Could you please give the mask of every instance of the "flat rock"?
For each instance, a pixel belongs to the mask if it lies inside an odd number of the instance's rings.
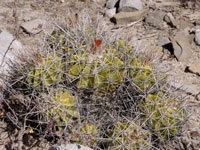
[[[193,73],[198,74],[196,75],[200,75],[200,63],[194,63],[196,64],[192,64],[189,66],[189,70]]]
[[[147,12],[147,10],[139,10],[141,11],[127,12],[120,12],[116,14],[115,14],[113,18],[111,18],[111,21],[115,23],[116,24],[125,24],[130,23],[136,21],[137,21],[145,16]]]
[[[142,10],[143,9],[143,5],[141,1],[142,0],[120,0],[119,11],[128,12],[130,12],[136,10]]]
[[[34,19],[36,20],[29,21],[22,24],[21,25],[21,29],[22,27],[24,31],[30,34],[36,34],[42,31],[43,29],[43,27],[45,23],[45,21],[41,19]]]
[[[59,145],[54,145],[49,148],[49,150],[93,150],[90,148],[82,145],[74,144],[63,144]]]
[[[152,12],[151,12],[146,16],[145,21],[145,22],[151,26],[155,27],[159,29],[162,29],[163,25],[163,19],[165,14],[161,11],[157,10]]]
[[[180,32],[176,34],[173,38],[171,36],[170,40],[171,40],[174,51],[174,54],[178,60],[179,61],[187,61],[192,55],[192,49],[188,39],[184,32]]]
[[[157,45],[159,46],[163,46],[168,44],[171,43],[168,37],[160,37],[158,40]]]
[[[200,30],[196,30],[195,33],[195,41],[197,45],[200,45]]]
[[[2,73],[8,69],[8,64],[10,60],[11,60],[11,61],[15,59],[17,54],[21,52],[23,48],[22,44],[18,41],[14,39],[13,35],[8,32],[4,30],[0,30],[0,63],[1,67],[0,69],[0,73]]]
[[[106,7],[106,8],[111,9],[116,7],[117,3],[119,3],[119,0],[107,0]]]

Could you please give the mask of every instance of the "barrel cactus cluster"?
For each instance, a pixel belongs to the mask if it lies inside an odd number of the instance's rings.
[[[168,140],[179,133],[185,114],[178,99],[172,98],[164,91],[160,92],[159,86],[157,82],[157,78],[154,72],[153,64],[145,62],[146,59],[135,53],[135,48],[122,39],[111,40],[95,25],[89,21],[83,23],[76,27],[72,28],[62,28],[56,29],[47,37],[45,50],[23,65],[20,69],[16,69],[11,75],[9,82],[13,82],[13,87],[20,86],[15,93],[19,93],[30,99],[34,103],[23,112],[28,112],[34,109],[37,113],[30,117],[34,123],[35,133],[47,136],[54,136],[69,142],[73,142],[89,146],[95,149],[129,150],[148,149],[156,145],[154,144],[155,138],[162,139],[158,141]],[[16,81],[16,75],[20,78]],[[6,87],[10,90],[11,87]],[[8,101],[12,98],[8,98]],[[9,109],[15,105],[12,105]]]
[[[180,124],[184,119],[186,117],[184,112],[180,104],[181,103],[176,100],[168,97],[162,92],[160,92],[156,93],[147,95],[146,100],[145,99],[143,104],[142,102],[140,107],[145,116],[143,116],[146,120],[146,124],[153,132],[155,136],[157,136],[160,141],[162,141],[166,139],[169,139],[174,136],[177,135],[180,127]]]
[[[124,122],[117,122],[114,128],[113,129],[109,129],[107,132],[112,141],[109,146],[110,149],[115,150],[131,150],[148,149],[149,146],[150,148],[151,142],[151,135],[149,131],[142,129],[140,125],[138,124],[128,122],[124,120],[122,121]]]

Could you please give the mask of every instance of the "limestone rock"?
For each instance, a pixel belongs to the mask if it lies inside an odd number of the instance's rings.
[[[160,37],[158,40],[157,45],[159,46],[163,46],[167,44],[171,43],[168,37]]]
[[[141,1],[142,0],[120,0],[119,10],[125,12],[130,12],[136,10],[142,10],[143,9],[143,5]]]
[[[30,34],[36,34],[42,31],[43,29],[43,27],[45,23],[45,21],[41,19],[34,19],[36,20],[29,21],[22,24],[21,25],[21,26],[25,31],[26,32]]]
[[[106,8],[111,9],[116,7],[116,6],[119,1],[120,0],[107,0],[106,7]]]
[[[177,21],[171,13],[167,13],[164,17],[164,21],[168,23],[167,24],[171,25],[173,27],[177,27],[178,26],[178,22]]]
[[[82,145],[72,144],[63,144],[59,145],[54,145],[49,148],[49,150],[93,150],[90,148]]]
[[[107,17],[112,18],[116,13],[116,8],[111,8],[113,9],[107,9],[105,13],[105,14]]]
[[[196,64],[192,64],[189,66],[189,70],[193,73],[200,75],[200,64],[198,63],[194,63]]]
[[[161,11],[156,10],[156,11],[151,12],[146,16],[145,21],[146,23],[150,25],[159,29],[161,29],[163,26],[163,19],[165,14]]]
[[[195,41],[197,45],[200,45],[200,30],[196,30],[195,33]]]
[[[111,21],[117,24],[125,24],[133,22],[138,20],[142,18],[146,15],[147,11],[148,10],[139,10],[141,11],[127,12],[120,12],[116,14],[115,14],[113,18],[111,18]]]
[[[169,39],[171,40],[174,51],[174,54],[179,61],[186,61],[191,57],[192,53],[192,49],[188,39],[184,32],[180,32],[178,33],[172,38]]]
[[[23,48],[22,44],[18,41],[14,39],[14,37],[8,32],[4,30],[0,30],[0,63],[1,67],[0,69],[0,73],[2,73],[8,69],[8,64],[7,64],[10,60],[14,60],[15,59],[17,54],[21,52]]]

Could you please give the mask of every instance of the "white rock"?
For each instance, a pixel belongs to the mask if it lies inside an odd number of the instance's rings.
[[[76,144],[63,144],[59,145],[54,145],[49,148],[49,150],[93,150],[90,148],[82,145]]]
[[[170,41],[171,40],[174,51],[174,54],[178,60],[183,62],[184,61],[188,61],[188,60],[192,55],[192,48],[190,44],[186,34],[183,32],[178,32],[174,37],[170,37]]]
[[[37,19],[27,22],[23,23],[21,26],[25,31],[26,32],[30,34],[36,34],[42,31],[43,29],[43,27],[45,23],[45,21],[41,19]]]
[[[197,45],[200,45],[200,30],[196,30],[195,35],[195,41]]]
[[[117,3],[118,3],[119,0],[107,0],[106,7],[106,8],[110,9],[115,8]]]
[[[135,9],[138,10],[142,10],[143,9],[143,5],[141,1],[142,0],[120,0],[119,10],[122,11],[131,11]]]
[[[120,12],[116,14],[115,14],[113,18],[111,18],[111,21],[116,24],[127,24],[132,22],[137,21],[142,18],[147,14],[147,10],[139,10],[141,11],[127,12]]]
[[[116,13],[116,8],[111,8],[113,9],[107,9],[105,13],[105,14],[107,17],[112,18]]]
[[[170,41],[168,37],[162,37],[158,39],[157,45],[159,46],[163,46],[170,43]]]
[[[22,44],[19,41],[15,40],[13,36],[8,32],[4,30],[0,30],[0,63],[1,67],[0,69],[0,73],[2,73],[8,69],[9,69],[8,66],[8,62],[13,60],[16,59],[17,54],[21,52],[23,48]]]

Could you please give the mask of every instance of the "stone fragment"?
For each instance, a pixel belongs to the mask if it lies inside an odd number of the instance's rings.
[[[165,14],[161,11],[157,10],[152,12],[151,12],[146,16],[145,21],[145,22],[151,26],[156,27],[154,28],[162,29],[163,27],[163,19]]]
[[[22,44],[18,41],[14,39],[14,37],[8,32],[4,30],[0,30],[0,73],[2,73],[7,70],[8,70],[8,64],[7,64],[10,60],[14,60],[15,59],[17,54],[21,52],[23,48]]]
[[[143,9],[143,5],[141,1],[142,0],[120,0],[119,11],[128,12],[129,12],[137,10],[142,10]]]
[[[200,45],[200,30],[196,30],[195,33],[195,41],[197,45]]]
[[[187,37],[189,41],[190,44],[192,44],[195,38],[195,34],[189,34]]]
[[[115,23],[116,24],[125,24],[133,22],[138,20],[142,18],[146,15],[147,11],[148,10],[139,10],[141,11],[127,12],[120,12],[116,14],[115,14],[113,18],[111,18],[111,21]]]
[[[21,24],[21,28],[23,28],[25,32],[29,33],[30,34],[36,34],[42,31],[43,29],[43,27],[45,23],[45,21],[41,19],[36,19],[28,22],[24,22],[26,23]]]
[[[116,13],[116,8],[111,8],[113,9],[107,9],[105,13],[105,14],[107,17],[112,18]]]
[[[176,34],[173,38],[171,36],[170,40],[171,40],[174,52],[174,54],[178,60],[179,61],[186,61],[191,57],[192,53],[192,49],[188,39],[184,32],[180,32]]]
[[[119,0],[107,0],[106,7],[106,8],[111,9],[116,7],[117,3],[119,3]]]
[[[193,63],[195,64],[191,64],[188,69],[193,73],[198,74],[196,75],[200,75],[200,64],[198,63]]]
[[[158,39],[157,45],[159,46],[163,46],[168,44],[171,43],[168,37],[162,37]]]
[[[177,27],[178,23],[177,24],[177,19],[176,21],[174,17],[171,13],[167,13],[164,17],[164,20],[165,22],[173,27]]]
[[[93,150],[90,148],[82,145],[74,144],[63,144],[59,145],[54,145],[49,148],[49,150]]]

